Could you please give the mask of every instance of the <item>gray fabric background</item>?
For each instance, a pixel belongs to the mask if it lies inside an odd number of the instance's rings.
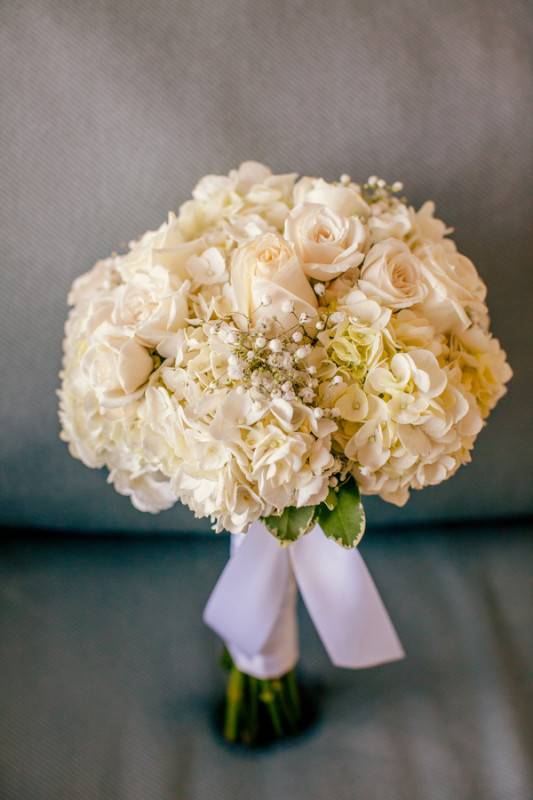
[[[158,223],[184,200],[201,174],[227,170],[245,158],[264,160],[276,170],[294,170],[333,178],[346,171],[359,178],[374,173],[403,180],[414,204],[434,197],[444,218],[455,227],[458,245],[473,258],[489,286],[495,333],[502,339],[516,373],[511,390],[480,437],[474,463],[445,485],[419,493],[401,513],[379,501],[368,502],[369,519],[378,523],[527,513],[533,510],[531,483],[533,450],[525,444],[531,425],[532,354],[532,269],[528,260],[531,172],[528,53],[531,41],[531,17],[526,0],[449,0],[445,2],[348,0],[171,2],[163,0],[94,0],[88,4],[61,0],[5,1],[1,4],[0,67],[3,84],[0,112],[0,172],[2,176],[0,317],[2,450],[0,523],[83,530],[155,530],[206,529],[181,508],[154,518],[136,512],[104,483],[105,477],[72,461],[58,438],[55,395],[67,290],[73,278],[121,244]]]
[[[494,328],[507,350],[516,373],[509,392],[481,434],[473,463],[444,485],[418,493],[402,511],[373,499],[366,504],[371,525],[425,523],[416,531],[373,531],[360,546],[409,655],[406,661],[372,670],[349,671],[333,669],[304,613],[302,617],[303,668],[309,679],[323,683],[322,722],[308,737],[277,750],[245,755],[228,750],[211,731],[210,713],[223,684],[216,662],[220,644],[200,622],[201,610],[227,555],[227,538],[183,538],[29,537],[13,529],[0,544],[0,800],[330,800],[529,800],[533,795],[531,528],[501,524],[434,529],[440,519],[531,515],[533,351],[531,236],[531,13],[525,0],[298,0],[294,2],[130,0],[0,0],[0,253],[0,524],[82,531],[183,531],[207,529],[182,508],[154,517],[136,512],[105,483],[105,477],[72,460],[58,437],[55,394],[68,287],[76,275],[177,208],[203,173],[226,171],[243,159],[256,158],[280,171],[402,179],[415,205],[431,197],[488,283]]]
[[[533,591],[530,566],[533,555],[531,528],[511,530],[488,526],[478,531],[458,529],[453,534],[426,529],[400,537],[392,533],[368,537],[360,547],[389,609],[408,655],[407,660],[369,670],[349,671],[332,667],[305,613],[301,617],[302,670],[308,681],[321,685],[321,721],[308,736],[272,750],[245,753],[227,748],[214,733],[211,715],[223,688],[223,674],[216,664],[221,645],[200,622],[201,610],[227,555],[227,539],[124,538],[84,537],[51,540],[14,538],[0,550],[0,799],[6,800],[529,800],[533,797],[533,613]]]

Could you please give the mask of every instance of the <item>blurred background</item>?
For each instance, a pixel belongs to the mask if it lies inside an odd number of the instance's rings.
[[[226,172],[247,158],[266,162],[275,171],[294,171],[333,179],[346,172],[358,181],[374,174],[403,181],[414,206],[431,197],[444,220],[454,228],[458,247],[474,261],[488,286],[494,333],[500,338],[516,374],[508,392],[480,436],[472,463],[446,484],[417,493],[402,511],[373,499],[367,502],[370,524],[523,515],[533,511],[533,450],[524,440],[533,427],[532,409],[533,271],[531,261],[531,142],[530,21],[526,2],[349,2],[249,2],[238,0],[215,2],[100,0],[87,5],[59,0],[4,3],[2,13],[0,65],[3,82],[0,139],[0,160],[4,197],[0,208],[2,252],[0,287],[2,456],[0,522],[9,525],[81,531],[169,532],[209,529],[181,507],[155,517],[138,513],[104,481],[106,476],[73,461],[58,437],[56,398],[67,293],[72,280],[101,258],[164,220],[169,210],[177,210],[202,174]]]
[[[524,0],[291,0],[91,0],[4,0],[0,5],[0,172],[3,198],[0,204],[0,527],[0,797],[4,800],[248,800],[326,800],[504,800],[533,798],[533,670],[531,557],[533,388],[532,150],[531,5]],[[371,174],[402,181],[413,205],[431,198],[488,285],[494,333],[501,341],[516,375],[478,440],[472,463],[443,485],[420,492],[401,511],[371,497],[366,503],[370,530],[361,547],[409,656],[403,663],[355,673],[332,668],[306,616],[301,616],[304,672],[324,686],[321,723],[311,737],[276,752],[248,755],[227,751],[211,729],[212,708],[223,686],[217,663],[219,644],[201,624],[201,610],[227,556],[227,537],[190,536],[209,529],[181,506],[157,516],[141,514],[105,483],[106,476],[73,460],[58,437],[57,392],[67,293],[73,278],[177,209],[205,173],[224,173],[247,158],[263,161],[275,171],[363,179]]]

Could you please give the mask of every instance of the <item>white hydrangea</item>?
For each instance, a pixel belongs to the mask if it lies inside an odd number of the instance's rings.
[[[100,262],[74,282],[69,298],[72,308],[66,325],[60,403],[61,434],[73,455],[92,468],[108,466],[110,482],[140,510],[156,512],[182,500],[199,516],[210,517],[216,530],[245,531],[252,521],[290,507],[317,505],[351,473],[362,491],[402,506],[412,490],[442,482],[466,462],[487,415],[502,395],[511,372],[498,341],[490,334],[485,287],[472,262],[459,253],[429,201],[417,212],[394,194],[403,189],[372,176],[362,187],[344,175],[339,182],[274,174],[262,164],[246,162],[226,176],[208,175],[197,184],[190,199],[159,228],[132,243],[127,253]]]

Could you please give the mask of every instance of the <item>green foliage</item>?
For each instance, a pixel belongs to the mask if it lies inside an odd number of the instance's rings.
[[[327,500],[319,506],[317,520],[325,534],[345,548],[353,548],[357,546],[365,532],[365,514],[357,485],[351,476],[339,489],[336,494],[337,498],[336,504],[331,508]]]
[[[338,500],[338,492],[336,492],[331,488],[326,498],[323,502],[329,511],[333,511],[333,510],[337,504]]]
[[[289,544],[297,540],[300,536],[309,532],[315,523],[319,524],[326,536],[332,539],[345,548],[353,548],[357,546],[365,532],[365,514],[357,485],[354,479],[351,477],[336,490],[331,489],[323,502],[317,506],[308,506],[300,508],[290,507],[286,508],[281,515],[261,518],[263,522],[269,531],[283,544]]]
[[[291,507],[286,508],[280,516],[274,516],[264,517],[262,520],[269,531],[282,543],[288,544],[297,540],[299,536],[308,532],[313,526],[315,522],[317,506],[307,506],[299,508]]]

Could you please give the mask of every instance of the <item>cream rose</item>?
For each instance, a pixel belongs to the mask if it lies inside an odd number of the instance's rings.
[[[269,232],[275,232],[275,228],[267,223],[262,217],[257,214],[243,214],[243,215],[226,220],[222,224],[224,233],[228,239],[232,240],[238,244],[242,244],[256,237]]]
[[[399,309],[408,307],[420,302],[425,298],[427,290],[422,280],[421,267],[419,260],[412,254],[406,245],[395,239],[388,239],[373,246],[369,252],[362,266],[359,282],[359,287],[369,297],[393,309]]]
[[[158,253],[166,254],[169,250],[179,249],[190,244],[185,245],[176,216],[170,212],[167,222],[163,223],[156,231],[148,231],[138,240],[130,243],[130,252],[114,258],[116,268],[124,282],[129,281],[137,271],[150,269],[153,264],[158,264],[164,262],[154,257]]]
[[[95,338],[83,356],[81,365],[89,383],[95,392],[101,404],[108,407],[118,406],[137,398],[142,392],[138,391],[146,382],[153,369],[153,361],[147,350],[132,337],[116,327],[104,322],[96,332]]]
[[[110,322],[118,326],[125,326],[136,329],[149,319],[164,297],[173,293],[169,272],[163,266],[156,266],[149,270],[138,271],[128,282],[121,285],[113,292],[114,304]]]
[[[285,223],[285,238],[292,243],[306,275],[321,281],[329,281],[337,277],[349,269],[356,267],[363,261],[367,234],[366,228],[357,217],[345,217],[330,208],[312,203],[305,203],[296,207],[289,215]]]
[[[293,204],[292,195],[296,176],[293,172],[285,175],[272,175],[265,178],[263,182],[254,184],[247,193],[245,199],[248,212],[261,216],[268,224],[280,232],[283,228],[284,222]]]
[[[304,313],[310,316],[316,314],[317,301],[313,290],[291,248],[281,236],[269,233],[255,239],[236,249],[232,258],[230,279],[235,299],[235,321],[243,330],[250,323],[255,324],[262,319],[271,320],[275,318],[283,327],[291,327],[299,315]]]
[[[411,206],[409,213],[411,224],[411,231],[409,237],[410,244],[416,247],[428,240],[435,242],[441,242],[445,236],[454,230],[446,226],[445,223],[434,216],[435,210],[435,204],[431,201],[426,201],[417,212]]]
[[[360,216],[366,219],[370,213],[370,208],[354,185],[346,185],[329,183],[322,179],[305,177],[298,181],[294,188],[294,206],[304,203],[311,203],[326,206],[332,210],[346,217]]]
[[[488,316],[485,304],[486,288],[479,276],[472,262],[466,257],[457,252],[453,243],[445,241],[439,244],[427,244],[420,249],[418,254],[422,267],[422,277],[427,286],[427,295],[422,305],[423,313],[432,324],[437,332],[465,330],[473,321],[481,324],[483,328],[488,326]]]
[[[115,291],[114,304],[111,320],[115,325],[128,328],[135,333],[139,341],[148,346],[156,348],[163,357],[174,356],[176,332],[186,325],[188,309],[187,297],[190,289],[190,281],[181,282],[178,277],[171,275],[163,266],[155,266],[149,271],[138,271],[129,282],[122,285]]]
[[[410,231],[412,226],[408,208],[403,204],[399,202],[395,202],[391,204],[377,203],[372,206],[372,215],[367,222],[374,242],[382,241],[388,238],[393,237],[400,239],[407,235]]]
[[[264,184],[262,183],[272,176],[272,172],[270,168],[259,162],[253,161],[241,162],[238,169],[230,171],[229,177],[234,181],[235,188],[238,193],[245,196],[254,186]]]

